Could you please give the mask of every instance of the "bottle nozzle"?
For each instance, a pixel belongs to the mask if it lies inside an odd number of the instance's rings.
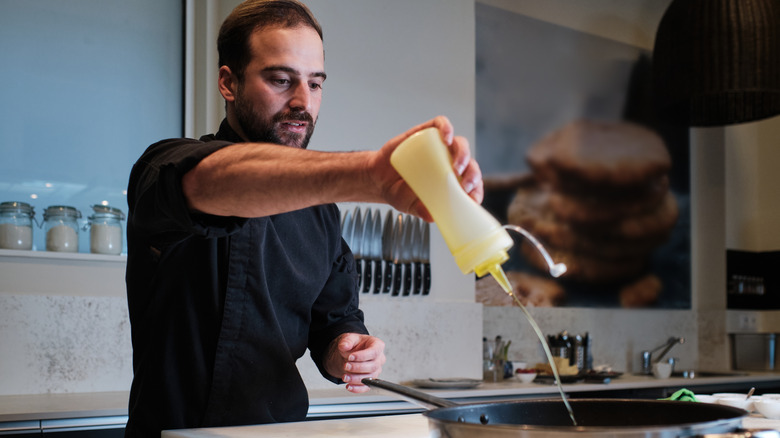
[[[489,272],[507,294],[512,294],[512,288],[510,283],[503,269],[499,264],[495,264],[488,268]]]
[[[493,277],[507,294],[512,294],[512,289],[511,284],[501,266],[501,264],[508,259],[508,254],[504,251],[500,251],[474,268],[475,273],[478,277],[482,277],[490,273]]]

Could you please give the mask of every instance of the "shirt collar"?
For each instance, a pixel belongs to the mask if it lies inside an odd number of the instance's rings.
[[[245,142],[233,129],[228,122],[226,117],[221,123],[218,131],[214,137],[218,140],[222,140],[229,141],[235,143]]]

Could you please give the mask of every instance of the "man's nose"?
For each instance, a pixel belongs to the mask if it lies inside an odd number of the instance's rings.
[[[311,101],[311,91],[307,83],[300,83],[293,89],[293,93],[290,100],[289,105],[291,109],[298,110],[304,110],[308,111]]]

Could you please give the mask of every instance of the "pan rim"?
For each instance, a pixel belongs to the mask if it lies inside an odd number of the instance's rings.
[[[695,432],[705,431],[716,431],[721,428],[731,430],[739,429],[742,425],[742,420],[750,414],[746,411],[732,406],[709,404],[716,412],[722,413],[724,417],[705,421],[659,425],[655,424],[647,425],[583,426],[574,426],[519,424],[502,423],[484,424],[473,422],[463,422],[436,417],[437,413],[442,413],[467,409],[486,409],[498,404],[505,405],[536,403],[542,402],[546,404],[563,404],[562,400],[553,398],[527,399],[510,401],[463,404],[424,411],[423,415],[428,418],[429,422],[440,423],[457,427],[480,428],[547,432],[602,433],[606,431],[629,432],[649,432],[664,431],[672,429]],[[666,400],[624,399],[584,398],[569,400],[575,409],[577,404],[600,402],[637,404],[670,405],[679,407],[681,403],[698,403]]]

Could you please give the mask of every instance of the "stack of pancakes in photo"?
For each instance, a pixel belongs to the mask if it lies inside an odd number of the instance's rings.
[[[530,148],[526,157],[534,175],[521,184],[508,210],[508,222],[523,227],[541,241],[555,261],[565,263],[568,268],[565,279],[588,284],[626,283],[629,291],[646,284],[657,290],[646,297],[625,297],[624,305],[644,304],[660,291],[660,280],[644,277],[653,250],[664,243],[670,235],[678,217],[677,203],[669,188],[670,157],[662,138],[651,129],[632,123],[577,120],[552,133]],[[521,250],[528,262],[541,270],[546,270],[546,263],[533,246],[525,239]],[[636,294],[647,293],[640,287]]]

